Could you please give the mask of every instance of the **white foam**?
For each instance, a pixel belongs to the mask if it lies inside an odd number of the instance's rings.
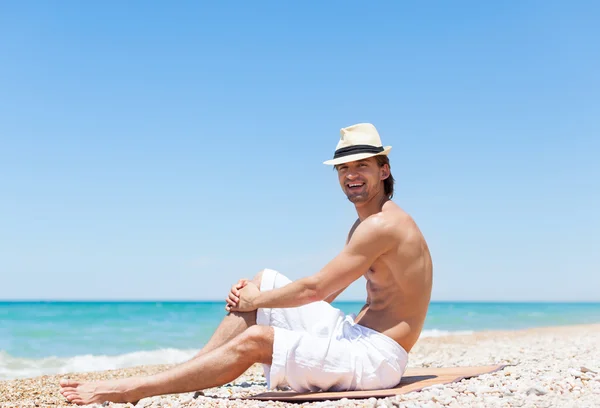
[[[452,331],[444,330],[433,329],[429,330],[423,330],[420,337],[439,337],[451,335],[469,335],[474,333],[474,331],[467,330],[461,331]]]
[[[83,355],[65,358],[55,357],[49,357],[38,359],[33,359],[13,357],[4,351],[0,351],[0,380],[31,377],[43,375],[60,374],[75,372],[88,372],[124,368],[145,365],[182,363],[194,356],[197,350],[162,349],[153,351],[139,351],[115,356],[97,355]]]
[[[76,372],[84,372],[99,371],[132,367],[141,365],[172,364],[180,363],[188,360],[196,354],[197,350],[185,350],[169,348],[151,351],[139,351],[115,356],[99,355],[82,355],[71,357],[49,357],[38,359],[34,359],[14,357],[4,351],[0,350],[0,380],[33,377],[43,375],[64,374]],[[433,329],[423,331],[420,337],[440,337],[450,335],[470,335],[474,331],[452,331]]]

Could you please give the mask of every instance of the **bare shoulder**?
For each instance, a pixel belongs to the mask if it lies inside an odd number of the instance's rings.
[[[414,219],[405,211],[392,201],[388,201],[384,206],[382,211],[369,217],[361,223],[365,230],[369,230],[376,235],[381,235],[388,239],[399,241],[404,241],[416,239],[422,239],[421,233]]]
[[[389,249],[407,242],[420,236],[420,232],[412,218],[396,204],[390,201],[385,204],[382,210],[378,213],[370,216],[356,226],[349,243],[355,245],[366,244],[375,245]]]

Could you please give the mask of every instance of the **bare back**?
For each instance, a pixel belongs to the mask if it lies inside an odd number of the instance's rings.
[[[409,352],[419,338],[427,312],[432,288],[432,263],[428,247],[419,229],[411,217],[392,201],[384,203],[382,211],[373,216],[382,217],[384,222],[392,225],[394,244],[391,249],[378,258],[364,275],[367,281],[367,302],[356,318],[356,322],[391,337]],[[358,224],[357,222],[350,231],[349,241]]]

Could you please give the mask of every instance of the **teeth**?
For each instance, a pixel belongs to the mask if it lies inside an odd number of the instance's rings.
[[[362,184],[349,184],[349,187],[358,187],[362,186]]]

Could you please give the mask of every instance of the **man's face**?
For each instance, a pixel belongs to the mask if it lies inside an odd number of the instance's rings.
[[[361,203],[367,201],[383,189],[383,183],[380,182],[389,176],[389,169],[387,165],[380,167],[374,157],[367,158],[367,159],[345,163],[338,165],[337,168],[340,185],[350,201],[354,203]]]

